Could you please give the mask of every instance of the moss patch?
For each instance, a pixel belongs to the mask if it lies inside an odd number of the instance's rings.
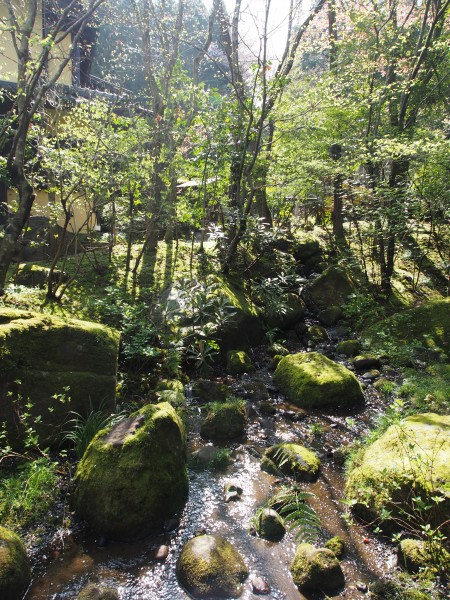
[[[373,349],[388,354],[395,363],[401,365],[407,365],[416,357],[448,360],[448,354],[450,350],[450,298],[428,302],[418,307],[402,311],[366,329],[361,335],[363,341]]]
[[[316,279],[305,287],[303,294],[308,305],[317,310],[324,310],[331,306],[342,306],[347,300],[354,290],[354,286],[348,275],[343,269],[333,266],[327,269]]]
[[[432,508],[420,511],[420,518],[436,524],[442,523],[450,518],[450,416],[442,416],[432,413],[427,413],[408,417],[397,424],[391,425],[384,434],[362,452],[349,474],[346,489],[346,496],[354,505],[355,511],[366,520],[379,519],[394,527],[397,519],[409,516],[410,524],[414,526],[414,514],[416,510],[412,497],[418,497]],[[432,497],[439,497],[442,502],[436,503]]]
[[[89,446],[78,467],[75,478],[76,490],[74,497],[74,507],[78,517],[87,520],[94,530],[115,539],[128,539],[145,536],[151,531],[161,526],[164,520],[174,515],[184,504],[188,489],[184,427],[174,410],[167,402],[156,405],[148,405],[111,429],[99,432]]]
[[[178,579],[183,588],[195,598],[201,599],[212,598],[236,598],[240,596],[242,589],[242,584],[248,576],[248,569],[238,551],[224,538],[211,535],[201,535],[190,540],[184,545],[178,560],[176,570]]]
[[[336,363],[319,353],[301,353],[281,358],[274,374],[274,381],[290,401],[301,407],[317,407],[337,404],[348,405],[361,403],[364,399],[360,384],[354,375],[342,365]]]

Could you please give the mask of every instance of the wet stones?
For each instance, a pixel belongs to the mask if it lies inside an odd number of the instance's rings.
[[[143,537],[163,524],[165,520],[173,516],[183,505],[187,496],[188,488],[184,426],[172,406],[166,403],[148,405],[121,422],[111,429],[102,431],[95,437],[79,464],[75,478],[74,508],[78,517],[87,521],[94,531],[111,538],[125,540]]]
[[[316,548],[312,545],[308,543],[303,543],[298,546],[295,556],[290,567],[294,582],[301,591],[316,590],[320,590],[326,592],[336,592],[345,585],[345,579],[339,562],[335,555],[331,550],[324,548]]]
[[[350,340],[345,340],[338,343],[336,347],[336,353],[344,355],[350,357],[355,357],[360,353],[361,347],[359,340],[349,339]]]
[[[338,364],[319,353],[311,352],[290,355],[280,360],[274,374],[274,381],[285,396],[292,402],[300,407],[314,407],[361,404],[364,400],[362,389],[354,374],[342,365]]]
[[[12,531],[4,527],[0,527],[0,597],[4,600],[17,600],[22,597],[30,583],[31,577],[31,571],[25,547],[20,538]]]
[[[292,443],[282,443],[271,447],[267,449],[261,462],[261,469],[267,472],[277,475],[283,474],[294,477],[301,481],[312,481],[317,477],[320,466],[320,460],[314,452],[300,445]]]
[[[254,594],[261,595],[269,595],[271,590],[269,585],[266,580],[265,580],[261,577],[257,576],[253,576],[251,580],[252,590]]]
[[[212,535],[201,535],[190,540],[184,545],[177,562],[176,570],[179,583],[190,595],[197,599],[205,599],[213,597],[228,597],[235,598],[239,597],[242,591],[242,585],[249,573],[248,568],[238,551],[223,537]]]

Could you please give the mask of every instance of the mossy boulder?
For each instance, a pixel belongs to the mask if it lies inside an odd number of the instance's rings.
[[[348,298],[354,291],[354,286],[346,271],[338,267],[332,266],[327,269],[318,277],[304,288],[302,295],[310,308],[318,311],[326,309],[331,306],[341,306],[347,302]]]
[[[410,365],[411,361],[418,357],[424,359],[430,358],[434,360],[440,359],[447,362],[450,351],[450,298],[444,298],[425,303],[418,307],[402,311],[364,330],[361,334],[362,340],[375,351],[389,354],[394,363],[400,365]]]
[[[319,325],[313,324],[308,329],[308,338],[314,343],[318,343],[325,342],[329,341],[329,337],[325,328]]]
[[[6,308],[0,308],[0,422],[6,422],[10,441],[14,445],[20,445],[21,427],[17,414],[29,399],[31,406],[30,412],[34,420],[39,416],[40,420],[34,422],[43,442],[53,439],[71,411],[86,415],[91,409],[113,409],[115,401],[116,376],[119,341],[119,334],[105,326],[95,323],[62,318],[45,314]]]
[[[295,478],[302,481],[312,481],[317,477],[320,467],[320,460],[314,452],[301,445],[293,443],[282,443],[270,447],[266,451],[261,462],[261,469],[267,472],[277,475],[281,473]]]
[[[395,529],[406,516],[415,514],[416,508],[412,502],[412,497],[420,497],[424,504],[429,505],[430,509],[421,511],[421,518],[437,526],[450,519],[450,416],[443,416],[432,413],[427,413],[408,417],[390,426],[385,433],[372,444],[362,450],[349,474],[346,487],[346,498],[352,503],[355,514],[368,521],[378,520],[384,524],[385,528]],[[439,498],[438,504],[433,498]],[[448,532],[448,525],[443,530]]]
[[[192,383],[192,395],[194,400],[201,403],[209,403],[219,401],[224,401],[229,394],[230,390],[229,386],[219,382],[206,379],[200,379]]]
[[[201,428],[201,435],[205,438],[215,440],[224,440],[233,439],[239,437],[244,434],[246,423],[246,418],[245,405],[244,401],[231,400],[221,403],[213,403],[209,406],[207,414]]]
[[[118,592],[114,589],[105,587],[95,584],[91,583],[81,590],[77,597],[77,600],[119,600],[119,596]]]
[[[291,251],[295,259],[301,263],[302,270],[305,274],[309,274],[318,269],[318,265],[323,261],[323,254],[320,242],[317,238],[310,234],[303,234],[295,241]]]
[[[331,550],[324,548],[317,548],[308,543],[302,543],[297,548],[296,553],[290,567],[294,582],[301,591],[309,591],[336,592],[345,586],[345,579],[339,562],[335,555]]]
[[[353,358],[352,363],[357,371],[365,371],[368,369],[379,369],[381,366],[381,361],[379,357],[373,354],[367,353],[363,354],[359,354]]]
[[[343,539],[339,536],[334,536],[325,542],[324,547],[332,551],[339,560],[344,556],[345,552],[345,545]]]
[[[232,350],[227,353],[227,366],[226,364],[227,373],[231,375],[237,375],[249,372],[256,370],[251,360],[246,351]]]
[[[320,323],[325,326],[331,326],[337,323],[339,319],[341,319],[343,315],[342,309],[338,306],[331,306],[323,310],[318,313],[318,318]]]
[[[278,364],[274,374],[274,382],[288,399],[299,407],[318,407],[334,405],[348,405],[359,404],[364,401],[363,393],[360,385],[354,374],[342,365],[338,364],[319,353],[311,352],[290,355],[281,359]]]
[[[400,541],[398,548],[398,561],[401,567],[405,569],[408,573],[414,574],[423,569],[435,570],[440,567],[447,573],[450,568],[450,553],[441,545],[439,554],[436,554],[437,547],[433,553],[428,545],[422,540],[407,538]]]
[[[258,511],[255,517],[254,522],[255,530],[258,536],[269,541],[278,542],[284,537],[286,530],[283,519],[275,509],[263,508]]]
[[[112,428],[99,432],[90,444],[77,469],[75,479],[76,487],[73,504],[78,518],[88,521],[93,530],[107,537],[122,540],[143,537],[163,524],[164,520],[171,517],[181,509],[187,497],[188,485],[186,462],[186,444],[183,424],[170,404],[163,403],[144,407]]]
[[[304,316],[306,308],[305,302],[301,299],[299,295],[294,293],[287,293],[281,295],[279,299],[279,306],[272,307],[267,311],[265,316],[267,324],[271,328],[287,329],[297,324]]]
[[[345,340],[338,343],[336,347],[336,353],[344,355],[350,357],[355,357],[360,353],[361,347],[359,340]]]
[[[33,263],[23,263],[19,265],[15,280],[16,285],[22,285],[28,287],[37,287],[42,288],[46,286],[50,273],[50,268]],[[68,278],[67,274],[58,270],[54,270],[52,274],[52,281],[59,281],[66,282]]]
[[[201,535],[190,540],[184,545],[177,562],[176,571],[178,580],[182,587],[194,598],[199,599],[222,598],[238,598],[242,591],[242,585],[249,573],[248,569],[242,557],[232,544],[224,538],[213,535]]]
[[[22,541],[15,533],[4,527],[0,527],[0,596],[2,600],[17,600],[22,598],[31,580],[31,573],[30,566],[25,547]]]

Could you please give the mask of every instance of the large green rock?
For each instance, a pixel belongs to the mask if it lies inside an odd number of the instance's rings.
[[[280,359],[274,374],[274,381],[284,395],[292,402],[301,407],[319,407],[333,405],[349,405],[362,403],[364,399],[360,384],[354,375],[345,367],[331,360],[318,352],[293,354]]]
[[[268,472],[276,475],[283,474],[291,476],[298,480],[305,481],[311,481],[315,479],[319,471],[320,465],[320,460],[314,452],[301,445],[293,443],[282,443],[270,447],[266,451],[261,462],[261,469]]]
[[[246,423],[245,402],[233,399],[222,403],[218,402],[209,405],[208,412],[201,427],[201,434],[204,438],[216,440],[224,440],[233,439],[241,436],[245,430]]]
[[[31,581],[31,572],[25,546],[17,535],[4,527],[0,527],[0,598],[3,600],[18,600],[22,598]]]
[[[143,537],[163,524],[164,520],[171,517],[181,509],[184,504],[188,490],[186,462],[186,444],[183,424],[169,403],[146,406],[112,428],[99,432],[90,444],[78,466],[75,478],[76,487],[73,504],[78,517],[87,521],[95,531],[113,539],[130,539]]]
[[[119,596],[118,592],[114,589],[105,587],[95,584],[91,583],[81,590],[78,595],[77,600],[119,600]]]
[[[413,526],[418,526],[417,519],[432,523],[436,526],[450,520],[450,417],[428,413],[408,417],[390,426],[385,433],[372,444],[364,449],[349,474],[346,489],[346,497],[353,506],[355,513],[365,520],[371,521],[378,520],[384,522],[386,527],[397,528],[405,519]],[[420,498],[424,505],[430,505],[429,509],[421,508],[412,498]]]
[[[354,291],[354,286],[346,271],[338,267],[332,266],[327,269],[318,277],[304,288],[303,293],[305,300],[309,307],[315,310],[321,310],[326,309],[331,306],[340,306],[346,303],[349,297]]]
[[[300,590],[309,591],[336,592],[345,585],[345,579],[339,562],[335,555],[331,550],[324,548],[316,548],[312,545],[308,543],[302,543],[297,548],[295,556],[290,567],[294,582]]]
[[[31,416],[42,439],[53,438],[71,410],[86,415],[91,409],[114,408],[119,337],[118,333],[100,324],[71,319],[67,320],[46,314],[6,308],[0,308],[0,422],[6,422],[10,444],[19,445],[21,437],[21,423],[17,413],[24,412],[24,406],[29,400]],[[39,416],[40,423],[34,420]]]
[[[391,354],[390,358],[398,365],[409,365],[412,359],[417,357],[425,359],[441,359],[447,361],[450,351],[450,298],[443,298],[425,303],[421,306],[405,310],[377,323],[363,331],[361,335],[362,340],[374,351]],[[389,352],[392,347],[393,351]]]
[[[248,576],[248,569],[238,551],[224,538],[213,535],[202,535],[189,540],[183,547],[178,560],[176,570],[178,579],[183,588],[194,598],[199,599],[224,598],[238,598],[242,591],[242,584]]]

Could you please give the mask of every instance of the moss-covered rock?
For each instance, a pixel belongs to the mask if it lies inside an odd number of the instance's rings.
[[[312,352],[295,354],[282,358],[279,362],[274,375],[274,381],[281,391],[292,402],[301,407],[317,407],[333,405],[349,405],[362,403],[364,399],[360,384],[354,375],[342,365],[338,364],[319,353]]]
[[[215,440],[224,440],[233,439],[239,437],[244,433],[246,424],[245,403],[241,401],[234,400],[230,400],[222,403],[214,403],[210,405],[205,419],[201,427],[201,435],[205,438]]]
[[[193,399],[201,403],[209,403],[219,401],[224,401],[230,392],[230,387],[222,383],[205,379],[196,380],[192,385],[192,393]]]
[[[325,328],[319,325],[313,324],[308,329],[308,338],[314,343],[318,343],[325,342],[329,341],[329,337]]]
[[[15,280],[16,285],[22,285],[28,287],[36,287],[43,288],[47,283],[51,269],[34,263],[23,263],[19,265]],[[59,281],[66,282],[68,278],[67,274],[58,270],[54,270],[52,274],[52,281]]]
[[[361,354],[354,357],[352,361],[354,366],[357,371],[365,371],[368,369],[374,369],[372,368],[378,369],[381,367],[381,363],[380,358],[374,355],[369,353]]]
[[[110,429],[99,432],[92,441],[78,466],[75,478],[76,489],[73,503],[78,517],[86,520],[95,531],[114,539],[130,539],[145,536],[182,508],[188,492],[188,484],[186,464],[186,445],[183,425],[172,406],[166,403],[148,405]]]
[[[361,347],[359,340],[345,340],[338,343],[336,347],[336,353],[344,355],[350,357],[355,357],[360,353]]]
[[[156,397],[157,395],[158,402],[167,402],[173,406],[177,408],[183,407],[186,403],[186,398],[184,393],[175,390],[167,389],[156,392]]]
[[[238,598],[242,591],[242,584],[248,576],[248,569],[238,551],[224,538],[212,535],[201,535],[190,540],[184,545],[177,562],[176,571],[179,583],[191,596],[197,599],[224,598]]]
[[[17,600],[22,598],[31,580],[31,572],[25,546],[17,535],[4,527],[0,527],[0,597],[4,600]]]
[[[315,310],[323,310],[333,305],[338,306],[344,305],[348,298],[354,291],[354,286],[346,271],[338,267],[332,266],[327,269],[318,277],[312,282],[305,287],[302,294],[308,306]]]
[[[16,417],[28,400],[31,404],[31,414],[34,421],[38,415],[41,421],[35,423],[42,440],[53,438],[71,410],[86,415],[91,409],[114,408],[119,334],[109,328],[99,324],[71,319],[67,320],[45,314],[6,308],[0,308],[0,422],[6,422],[11,444],[20,444],[20,423]]]
[[[412,358],[419,357],[447,360],[450,350],[450,298],[443,298],[438,300],[431,301],[417,307],[403,311],[375,324],[362,332],[361,337],[365,343],[375,351],[389,354],[396,364],[408,366]]]
[[[320,323],[325,326],[331,326],[337,323],[341,318],[343,314],[342,309],[338,306],[333,305],[323,310],[318,313],[318,318]]]
[[[258,536],[269,541],[278,542],[284,537],[286,530],[283,519],[275,509],[265,508],[259,510],[255,516],[254,521],[255,530]]]
[[[383,435],[361,452],[349,474],[346,489],[346,498],[352,502],[355,513],[365,520],[382,520],[386,527],[395,528],[397,520],[406,519],[405,515],[411,515],[412,522],[417,509],[411,498],[418,497],[433,508],[421,511],[421,518],[436,525],[442,524],[450,519],[450,417],[428,413],[408,417],[398,423],[391,425]],[[436,503],[433,497],[440,498],[440,502]]]
[[[331,550],[324,548],[316,548],[312,545],[308,543],[302,543],[297,548],[295,556],[290,567],[294,582],[300,590],[313,590],[327,592],[336,592],[345,585],[345,579],[339,562],[335,555]]]
[[[339,536],[335,536],[326,541],[324,545],[325,548],[331,550],[339,560],[343,557],[345,553],[345,545],[343,539]]]
[[[314,452],[300,445],[292,443],[282,443],[270,447],[266,451],[261,462],[261,469],[270,473],[277,475],[281,473],[294,477],[298,480],[305,481],[312,481],[317,477],[320,466],[320,460]]]
[[[231,375],[237,375],[250,372],[255,370],[255,369],[251,360],[247,353],[244,351],[232,350],[227,353],[227,364],[226,368],[228,373]]]
[[[114,589],[105,587],[95,584],[91,583],[81,590],[78,595],[77,600],[119,600],[119,596],[118,592]]]
[[[271,328],[287,329],[293,326],[303,318],[306,308],[305,304],[298,294],[292,293],[287,293],[280,296],[279,306],[273,307],[267,312],[265,316],[267,324]]]

